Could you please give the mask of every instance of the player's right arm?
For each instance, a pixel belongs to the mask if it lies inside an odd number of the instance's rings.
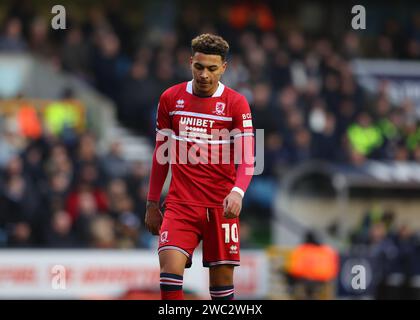
[[[149,188],[146,207],[145,222],[146,228],[154,235],[158,235],[163,218],[163,216],[160,210],[160,198],[163,186],[167,176],[169,168],[169,162],[164,160],[161,156],[160,149],[168,137],[171,127],[169,113],[167,108],[168,104],[164,92],[160,99],[157,112],[156,141],[155,149],[153,155],[152,165],[149,183]]]

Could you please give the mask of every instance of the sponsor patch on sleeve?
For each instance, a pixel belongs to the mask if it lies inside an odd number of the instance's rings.
[[[252,127],[252,120],[243,120],[243,126],[244,128],[248,127]]]

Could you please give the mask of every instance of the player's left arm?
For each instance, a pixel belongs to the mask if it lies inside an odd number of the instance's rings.
[[[244,97],[241,98],[235,107],[235,112],[233,116],[233,134],[235,146],[234,148],[235,158],[240,160],[238,164],[237,164],[235,184],[231,191],[224,200],[224,214],[226,218],[235,218],[239,216],[242,208],[242,200],[253,176],[254,168],[254,135],[252,121],[252,116],[249,105]]]

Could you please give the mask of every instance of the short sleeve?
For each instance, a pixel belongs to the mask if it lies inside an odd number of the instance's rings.
[[[156,131],[162,130],[165,129],[171,129],[171,123],[169,113],[169,107],[167,95],[164,91],[159,100],[158,109],[157,107],[156,127]]]

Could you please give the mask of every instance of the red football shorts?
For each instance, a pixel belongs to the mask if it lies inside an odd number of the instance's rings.
[[[192,256],[195,249],[202,239],[203,262],[203,266],[208,267],[219,265],[231,265],[238,266],[240,262],[239,218],[228,219],[223,216],[223,208],[209,208],[192,206],[176,203],[167,203],[164,214],[163,222],[160,229],[159,246],[158,252],[170,249],[178,250],[188,257],[187,268],[191,266]]]

